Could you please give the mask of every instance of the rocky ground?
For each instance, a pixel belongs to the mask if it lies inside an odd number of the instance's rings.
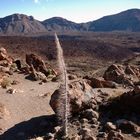
[[[68,128],[68,133],[67,137],[64,137],[63,132],[63,127],[61,124],[61,118],[58,122],[58,117],[57,110],[60,103],[57,96],[61,95],[60,89],[60,85],[58,77],[59,73],[58,69],[53,69],[49,63],[45,63],[40,57],[34,54],[27,54],[24,62],[17,60],[10,56],[4,48],[0,48],[0,86],[1,84],[0,93],[0,132],[1,134],[0,139],[5,140],[60,140],[66,139],[71,140],[136,140],[140,139],[140,123],[139,118],[140,108],[139,110],[140,102],[139,103],[140,95],[140,70],[138,62],[139,62],[138,56],[128,61],[124,61],[121,63],[115,63],[102,70],[103,75],[99,77],[93,75],[81,76],[72,73],[68,74],[69,82],[69,91],[68,96],[69,100],[69,112],[67,128]],[[95,73],[97,73],[101,70],[96,70]]]

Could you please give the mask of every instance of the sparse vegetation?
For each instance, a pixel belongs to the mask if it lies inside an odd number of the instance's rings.
[[[4,78],[1,83],[1,86],[4,88],[6,88],[10,86],[11,84],[11,80],[10,82],[9,78]]]

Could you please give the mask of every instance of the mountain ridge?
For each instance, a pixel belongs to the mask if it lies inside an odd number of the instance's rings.
[[[119,13],[107,16],[105,16],[97,20],[93,21],[89,23],[90,25],[88,30],[93,31],[140,31],[140,9],[130,9]]]
[[[73,31],[85,31],[100,32],[119,31],[126,31],[139,32],[140,30],[140,9],[130,9],[119,13],[107,16],[105,16],[97,20],[94,20],[89,22],[81,23],[77,23],[66,19],[61,17],[54,17],[47,19],[43,21],[39,21],[33,18],[35,17],[31,16],[28,16],[24,14],[17,14],[19,13],[14,14],[1,18],[0,19],[0,33],[3,34],[31,34],[42,33],[52,31],[60,32]]]
[[[32,33],[44,32],[46,29],[39,21],[33,18],[33,16],[29,16],[22,14],[13,14],[8,16],[7,16],[3,18],[0,18],[0,32],[6,34],[23,34],[21,33],[25,34]]]

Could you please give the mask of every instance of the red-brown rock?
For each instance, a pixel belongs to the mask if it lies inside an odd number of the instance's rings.
[[[105,72],[103,78],[104,76],[104,79],[109,81],[113,81],[119,84],[123,84],[131,86],[135,86],[134,85],[133,83],[137,81],[139,81],[140,77],[140,69],[138,67],[134,66],[126,66],[114,64],[110,66]]]
[[[88,78],[88,82],[91,87],[96,88],[113,88],[117,87],[117,84],[116,83],[111,81],[107,81],[100,77],[101,78],[89,78],[88,76],[87,80]]]
[[[44,61],[38,56],[34,54],[27,54],[26,57],[26,62],[31,68],[31,66],[34,67],[34,68],[38,73],[39,71],[43,73],[47,76],[49,75],[47,68]]]
[[[70,84],[69,87],[70,87],[68,95],[69,99],[70,107],[71,107],[70,112],[73,113],[78,113],[78,112],[86,107],[86,103],[90,101],[90,100],[94,95],[94,93],[91,86],[90,86],[83,80],[81,81],[77,81]],[[61,95],[59,88],[58,90],[57,90],[53,93],[51,97],[50,104],[52,108],[55,111],[53,112],[57,112],[57,109],[60,103],[60,100],[59,99]]]

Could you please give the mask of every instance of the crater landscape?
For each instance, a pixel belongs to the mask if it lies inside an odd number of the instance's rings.
[[[3,140],[139,140],[140,138],[140,88],[140,9],[131,9],[114,15],[104,17],[100,19],[90,22],[78,24],[59,17],[54,17],[41,22],[30,16],[22,14],[14,14],[0,19],[0,95],[0,139]]]

